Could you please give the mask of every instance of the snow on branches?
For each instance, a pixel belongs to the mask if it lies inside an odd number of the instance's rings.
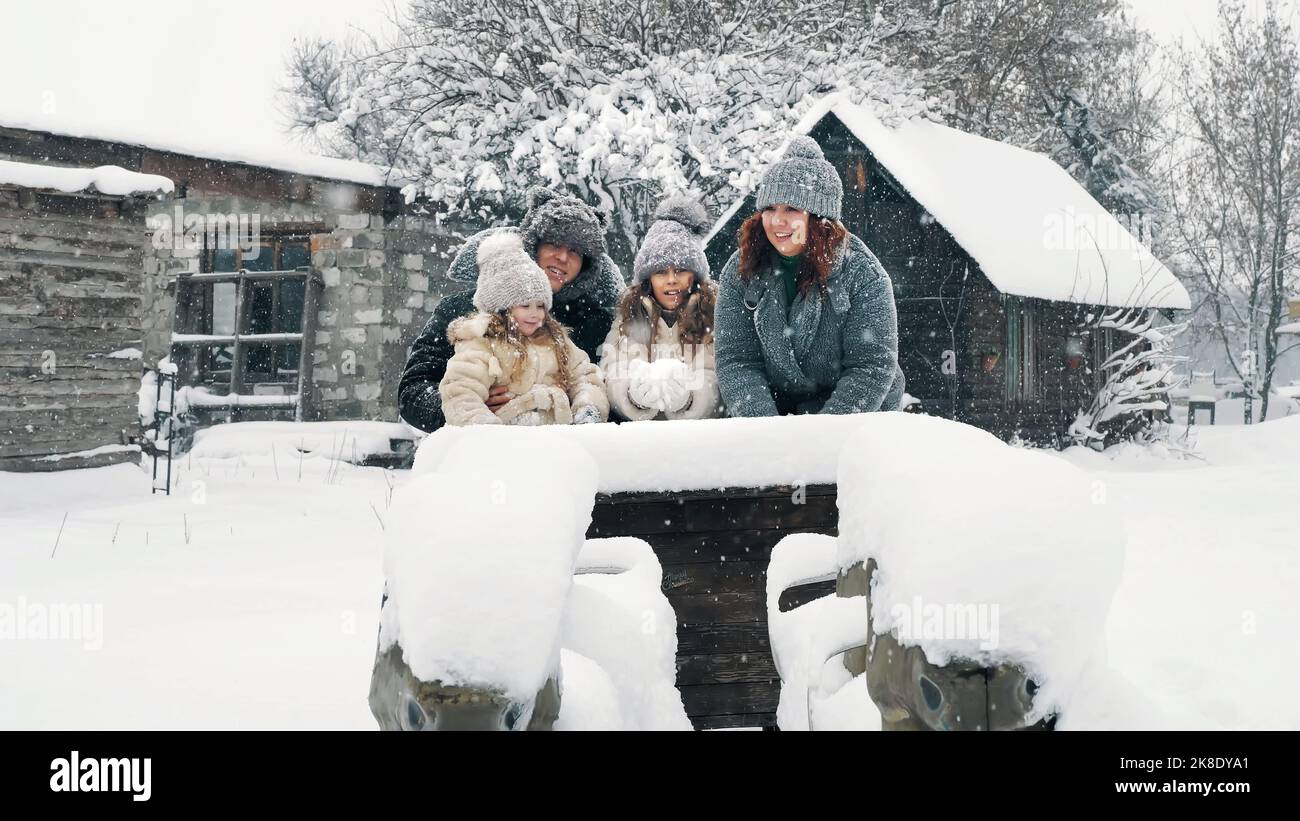
[[[1174,338],[1188,326],[1186,321],[1154,328],[1157,311],[1145,309],[1113,309],[1099,316],[1089,314],[1084,323],[1085,327],[1100,331],[1109,329],[1132,338],[1106,358],[1099,367],[1106,379],[1089,407],[1078,415],[1069,430],[1070,437],[1078,444],[1099,450],[1122,441],[1145,443],[1169,440],[1170,391],[1178,387],[1182,380],[1173,374],[1173,367],[1187,358],[1171,354]]]
[[[298,108],[318,131],[352,144],[351,153],[371,161],[396,162],[414,183],[405,190],[408,198],[423,198],[449,210],[499,217],[519,213],[526,186],[537,183],[575,191],[610,215],[616,257],[630,254],[647,225],[655,201],[664,194],[692,192],[716,211],[753,188],[798,118],[824,93],[846,91],[856,102],[871,101],[884,118],[934,116],[940,103],[926,95],[924,72],[891,64],[883,45],[927,28],[928,22],[903,15],[891,20],[829,0],[709,1],[557,0],[417,0],[399,22],[397,39],[359,50],[356,71],[332,73],[331,93]]]

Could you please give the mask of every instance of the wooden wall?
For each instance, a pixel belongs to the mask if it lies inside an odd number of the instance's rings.
[[[136,395],[140,382],[139,360],[107,357],[108,353],[139,346],[142,251],[146,236],[142,206],[134,201],[99,196],[59,195],[0,185],[0,470],[43,470],[105,464],[134,457],[126,451],[88,459],[43,460],[39,457],[123,444],[123,431],[136,431]]]

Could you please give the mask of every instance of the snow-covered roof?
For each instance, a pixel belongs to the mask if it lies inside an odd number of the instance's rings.
[[[1189,296],[1175,275],[1059,165],[1046,156],[918,118],[887,127],[871,110],[837,94],[822,99],[792,131],[804,135],[828,115],[834,115],[871,152],[920,205],[944,227],[981,268],[995,287],[1007,294],[1051,300],[1122,307],[1190,308]],[[716,225],[715,232],[742,206],[737,201]]]
[[[87,121],[83,122],[63,116],[48,121],[8,115],[0,111],[0,127],[38,131],[62,136],[113,142],[201,158],[240,163],[321,178],[374,186],[399,185],[403,182],[385,168],[361,162],[321,156],[287,148],[281,149],[264,146],[251,147],[199,135],[188,137],[181,141],[171,138],[162,138],[134,128]]]
[[[174,189],[174,183],[166,177],[129,171],[117,166],[102,166],[95,168],[71,168],[0,160],[0,184],[9,184],[35,189],[47,189],[70,193],[92,191],[112,196],[127,196],[141,194],[171,193]]]

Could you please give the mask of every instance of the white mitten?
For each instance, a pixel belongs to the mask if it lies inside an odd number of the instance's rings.
[[[651,363],[637,359],[631,361],[628,366],[628,388],[630,400],[639,407],[649,410],[658,408],[658,394],[657,387],[650,377]]]
[[[528,395],[532,397],[532,407],[538,410],[545,410],[553,408],[553,391],[549,386],[543,385],[536,385],[528,391]]]
[[[675,412],[680,410],[688,404],[691,398],[691,373],[686,363],[678,359],[657,360],[655,365],[660,366],[661,376],[661,408],[668,412]]]
[[[598,423],[602,421],[600,411],[593,405],[583,405],[574,415],[573,420],[573,424],[583,424]]]
[[[650,363],[643,363],[644,367],[638,369],[629,386],[629,395],[635,403],[645,408],[668,412],[675,412],[686,406],[690,399],[690,371],[685,363],[676,358],[663,358]]]
[[[520,413],[511,423],[518,426],[539,426],[543,424],[543,418],[540,412],[533,410]]]

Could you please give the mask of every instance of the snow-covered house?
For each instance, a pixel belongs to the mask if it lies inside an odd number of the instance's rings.
[[[0,160],[0,470],[46,470],[107,464],[134,456],[126,438],[135,430],[135,395],[140,383],[140,296],[143,276],[141,238],[144,234],[146,211],[152,199],[172,192],[172,180],[110,166],[81,169]]]
[[[465,233],[481,228],[428,218],[407,208],[395,179],[375,166],[289,152],[255,153],[236,146],[159,144],[147,134],[64,122],[16,123],[0,116],[0,159],[15,170],[0,182],[0,369],[7,383],[0,406],[35,408],[37,396],[77,386],[41,371],[41,352],[139,350],[134,360],[97,358],[100,372],[110,364],[136,387],[118,386],[111,413],[112,444],[122,445],[121,431],[134,419],[141,372],[168,358],[177,366],[183,400],[201,423],[264,419],[396,419],[396,388],[409,346],[450,281],[441,275]],[[100,445],[105,435],[70,436],[69,422],[92,404],[85,398],[49,419],[64,429],[42,445],[40,425],[22,415],[0,420],[0,455],[67,453]],[[167,196],[141,199],[118,190],[155,177],[168,181]],[[78,302],[79,289],[101,290],[114,309]]]
[[[813,137],[840,172],[844,185],[844,224],[873,250],[892,277],[899,314],[901,363],[909,392],[925,412],[970,423],[1004,437],[1050,444],[1062,442],[1068,426],[1101,385],[1097,366],[1117,344],[1112,332],[1087,328],[1085,319],[1100,306],[1172,310],[1189,308],[1189,296],[1177,279],[1135,235],[1049,157],[920,119],[887,126],[866,108],[832,95],[808,113],[795,130]],[[753,196],[734,203],[716,224],[707,248],[711,264],[719,270],[736,247],[736,229],[753,211]]]

